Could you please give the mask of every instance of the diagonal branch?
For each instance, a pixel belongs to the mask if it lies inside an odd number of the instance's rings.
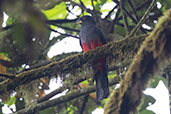
[[[138,23],[136,19],[131,15],[131,13],[126,10],[125,7],[122,7],[123,11],[122,9],[124,15],[125,13],[127,17],[128,16],[136,25]],[[143,33],[147,33],[146,32],[141,26],[140,28]],[[119,4],[118,0],[112,0],[116,3]],[[123,0],[123,2],[124,2],[124,1]]]
[[[43,97],[38,100],[38,103],[44,102],[44,101],[48,100],[54,96],[62,92],[67,89],[70,89],[72,87],[68,84],[69,85],[66,84],[61,87],[57,89],[56,89]],[[78,79],[74,82],[74,86],[75,85],[85,80],[86,79],[81,78],[79,79]]]
[[[160,71],[164,69],[170,62],[171,64],[171,10],[170,10],[161,18],[160,18],[155,28],[151,34],[146,38],[138,52],[134,58],[128,70],[125,75],[125,76],[120,85],[120,86],[121,87],[114,91],[108,103],[106,103],[105,108],[105,114],[124,114],[137,113],[137,108],[140,104],[143,96],[143,91],[151,78]]]
[[[131,0],[128,0],[128,2],[131,7],[135,17],[136,17],[136,20],[139,21],[139,18],[137,14],[136,10],[133,5]]]
[[[90,86],[86,88],[78,90],[79,91],[74,91],[58,98],[51,100],[43,102],[38,104],[34,107],[32,107],[29,109],[25,108],[27,109],[20,110],[15,113],[18,114],[32,114],[45,109],[51,107],[62,103],[67,102],[74,99],[84,95],[86,95],[92,92],[95,92],[95,85],[91,86]],[[118,83],[120,79],[121,78],[117,77],[113,79],[109,82],[110,87],[111,86],[114,85]]]
[[[154,5],[156,2],[156,0],[153,0],[149,7],[142,17],[134,28],[130,33],[129,36],[131,36],[135,34],[140,28],[146,19],[146,18],[151,10],[153,9]]]

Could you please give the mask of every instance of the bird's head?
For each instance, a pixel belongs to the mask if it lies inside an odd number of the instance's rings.
[[[77,20],[77,24],[96,24],[94,20],[91,16],[85,15],[87,16],[83,16]]]

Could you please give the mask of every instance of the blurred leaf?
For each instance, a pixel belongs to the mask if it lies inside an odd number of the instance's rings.
[[[3,12],[0,8],[0,28],[2,26],[4,15],[3,16]]]
[[[60,19],[66,18],[65,17],[67,14],[66,6],[65,2],[63,2],[57,5],[53,8],[48,10],[42,10],[42,11],[46,16],[49,20],[57,19],[61,18]]]
[[[155,114],[153,111],[149,110],[144,110],[139,113],[140,114]]]
[[[164,9],[170,9],[171,7],[171,1],[169,0],[158,0],[161,4]]]
[[[34,0],[35,3],[37,7],[39,7],[41,9],[47,10],[54,7],[56,5],[60,3],[61,2],[63,2],[63,0],[48,0],[48,3],[47,0]]]
[[[114,32],[119,35],[124,36],[125,36],[126,31],[125,31],[124,27],[119,26],[115,26],[115,31]]]
[[[39,114],[55,114],[56,113],[55,108],[56,107],[52,107],[48,108],[39,112]]]
[[[149,95],[144,95],[143,104],[142,103],[141,107],[139,111],[141,111],[146,110],[146,109],[149,105],[150,104],[154,104],[156,100],[151,96]]]
[[[95,8],[96,10],[100,10],[103,5],[108,1],[106,0],[97,0],[96,5],[95,3]],[[103,12],[103,11],[102,10],[102,12]]]
[[[24,29],[23,24],[19,23],[17,23],[13,26],[12,33],[13,37],[16,42],[21,49],[23,47],[25,42],[24,39]]]
[[[167,82],[166,78],[165,78],[161,76],[158,75],[154,77],[151,81],[149,85],[150,88],[156,88],[156,87],[161,79],[167,88]]]
[[[3,104],[0,102],[0,114],[3,114],[2,111]]]
[[[16,19],[9,17],[6,22],[6,25],[11,25],[17,22]]]
[[[2,104],[7,104],[9,106],[13,105],[14,104],[15,104],[16,99],[14,95],[12,98],[11,96],[9,101],[2,102],[4,103]]]

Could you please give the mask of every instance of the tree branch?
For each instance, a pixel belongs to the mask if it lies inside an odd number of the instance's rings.
[[[124,3],[123,0],[121,0],[119,4],[122,14],[122,17],[124,21],[124,25],[126,33],[126,37],[127,36],[129,32],[129,28],[127,18],[124,11],[123,10]]]
[[[59,33],[59,34],[64,36],[71,37],[78,39],[80,38],[71,34],[64,33],[58,32],[58,31],[51,28],[48,29],[54,32]]]
[[[46,20],[45,23],[53,25],[54,24],[56,24],[69,23],[75,22],[79,19],[77,18],[75,19],[64,19],[50,20]]]
[[[13,90],[20,85],[30,82],[34,80],[39,79],[43,77],[49,77],[53,75],[57,75],[66,76],[61,74],[65,74],[71,72],[69,71],[75,70],[83,66],[83,64],[87,63],[87,62],[99,57],[100,56],[112,57],[112,59],[114,62],[119,61],[123,59],[126,60],[126,58],[133,57],[140,45],[146,36],[140,36],[138,37],[134,37],[125,39],[118,42],[112,42],[105,45],[97,48],[86,53],[74,55],[66,58],[59,61],[54,61],[44,66],[26,71],[20,73],[16,75],[17,79],[17,80],[14,81],[6,79],[6,80],[0,83],[0,86],[4,85],[3,86],[3,88],[0,88],[0,94],[4,93],[6,91]],[[87,69],[89,68],[85,69],[91,71],[91,69]]]
[[[79,5],[78,3],[77,3],[73,1],[70,1],[72,5],[73,4],[75,6],[76,6],[80,7],[83,11],[87,11],[88,13],[93,14],[93,11],[88,8],[85,7],[84,4],[82,4],[81,0]]]
[[[93,8],[93,10],[95,10],[94,1],[95,0],[91,0],[91,4]]]
[[[85,95],[83,103],[80,110],[80,114],[83,114],[84,110],[86,106],[86,104],[88,101],[88,99],[89,95]]]
[[[54,25],[63,29],[76,32],[81,32],[78,30],[67,27],[62,26],[60,25],[54,24]]]
[[[74,91],[58,98],[51,100],[47,101],[37,104],[37,106],[33,107],[32,107],[29,109],[25,108],[27,109],[23,109],[16,112],[16,114],[32,114],[45,109],[59,104],[72,100],[81,96],[86,95],[92,92],[95,92],[95,85],[91,86],[90,86],[86,88],[78,90],[79,91]],[[121,78],[117,77],[113,79],[112,79],[109,83],[110,86],[114,85],[118,83],[120,79]]]
[[[114,27],[116,23],[118,23],[120,19],[119,18],[120,10],[119,6],[118,9],[116,13],[116,15],[112,22],[110,32],[111,34],[114,30]]]
[[[70,89],[71,88],[70,85],[65,85],[67,84],[64,85],[61,87],[51,92],[38,100],[38,103],[44,102],[44,101],[48,100],[54,96],[62,92],[67,89]],[[81,79],[77,79],[74,83],[74,85],[75,85],[85,80],[86,79],[79,78]]]
[[[128,0],[128,2],[131,7],[135,17],[136,17],[136,20],[139,21],[139,18],[136,12],[136,10],[133,5],[131,0]]]
[[[38,100],[38,103],[48,100],[54,96],[62,92],[67,89],[70,89],[70,85],[63,85],[63,86],[57,89],[56,89],[43,97]],[[113,71],[118,69],[121,68],[128,66],[131,62],[129,59],[128,61],[124,61],[118,64],[112,66],[108,68],[108,71]],[[74,86],[75,85],[87,79],[85,78],[86,79],[81,78],[79,79],[78,79],[74,82]]]
[[[112,10],[109,11],[107,15],[106,15],[104,19],[106,20],[112,13],[118,6],[119,5],[117,5],[113,7]]]
[[[4,74],[0,73],[0,77],[2,77],[11,79],[15,79],[18,78],[13,75],[9,74]]]
[[[129,36],[131,36],[135,34],[140,28],[144,22],[149,13],[153,8],[155,3],[156,3],[156,0],[153,0],[149,7],[140,20],[134,28],[130,33]]]
[[[126,73],[124,78],[121,83],[119,88],[113,92],[113,94],[108,102],[105,106],[105,114],[112,114],[110,113],[117,114],[126,114],[135,113],[137,112],[137,108],[140,103],[143,96],[143,91],[151,78],[160,71],[164,69],[164,67],[171,63],[171,10],[170,10],[161,18],[160,18],[155,28],[151,34],[146,38],[142,45],[137,54],[134,58],[127,72]]]
[[[0,64],[6,67],[13,67],[17,66],[17,65],[9,61],[0,59]]]
[[[126,14],[136,25],[138,23],[136,19],[123,7],[121,8],[124,10],[122,10],[124,14]],[[141,26],[140,28],[143,33],[147,33],[146,32]],[[118,0],[112,0],[116,3],[119,4]]]

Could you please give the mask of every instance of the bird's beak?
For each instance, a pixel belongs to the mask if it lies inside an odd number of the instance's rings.
[[[76,22],[77,24],[81,24],[83,22],[81,20],[77,20]]]

